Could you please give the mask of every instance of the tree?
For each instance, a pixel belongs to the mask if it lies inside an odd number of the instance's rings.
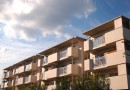
[[[93,75],[89,75],[89,76],[84,75],[83,77],[79,77],[74,80],[74,85],[73,83],[74,87],[73,85],[74,89],[75,90],[109,90],[110,88],[110,84],[109,79],[97,74]]]
[[[70,84],[71,86],[70,81],[71,81],[70,78],[65,77],[58,79],[56,82],[56,89],[53,90],[70,90],[70,86],[71,88]]]
[[[47,90],[46,86],[44,85],[32,84],[30,85],[23,85],[19,86],[19,90]]]
[[[86,76],[88,75],[83,75],[83,77],[78,77],[74,78],[73,83],[72,80],[69,78],[63,78],[59,79],[57,83],[56,88],[55,90],[110,90],[110,84],[109,79],[97,74],[93,75]]]

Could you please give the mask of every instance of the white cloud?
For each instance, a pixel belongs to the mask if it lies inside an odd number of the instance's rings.
[[[41,37],[45,37],[49,34],[52,34],[58,36],[56,37],[61,37],[67,38],[71,36],[67,33],[63,33],[64,29],[64,26],[70,25],[70,21],[72,17],[77,18],[85,18],[90,14],[95,11],[95,7],[92,1],[92,0],[51,0],[10,0],[12,1],[6,0],[1,0],[0,2],[2,2],[1,4],[3,8],[4,9],[0,9],[0,15],[5,22],[6,24],[6,26],[4,30],[5,36],[9,38],[21,39],[34,41],[38,38]]]

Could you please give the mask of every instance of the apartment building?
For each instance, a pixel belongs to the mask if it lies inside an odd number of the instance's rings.
[[[83,59],[84,47],[84,43],[85,39],[79,37],[75,37],[68,40],[57,45],[39,53],[38,54],[28,58],[29,59],[24,60],[4,69],[3,80],[3,86],[1,86],[5,89],[12,90],[19,90],[19,87],[24,84],[25,85],[29,85],[33,83],[41,84],[45,84],[46,85],[48,89],[46,90],[51,90],[55,88],[57,79],[58,79],[61,77],[71,77],[72,79],[77,76],[82,75],[84,71],[83,69],[84,57]]]
[[[127,18],[123,16],[120,16],[101,25],[94,28],[83,33],[85,35],[89,37],[86,39],[84,39],[80,37],[75,37],[61,43],[37,54],[13,65],[4,69],[3,80],[3,84],[2,86],[5,90],[5,88],[9,90],[18,90],[19,87],[24,84],[25,85],[29,85],[33,83],[41,84],[45,84],[47,86],[48,90],[51,90],[56,87],[56,80],[62,77],[70,77],[73,79],[74,77],[82,75],[82,74],[99,73],[104,76],[110,79],[110,88],[113,89],[130,89],[130,19]]]
[[[95,73],[99,73],[110,79],[110,87],[113,89],[130,89],[130,21],[128,18],[121,16],[105,23],[90,30],[83,33],[85,35],[89,36],[85,42],[84,43],[85,58],[84,63],[84,69],[85,73],[89,73],[91,72]]]

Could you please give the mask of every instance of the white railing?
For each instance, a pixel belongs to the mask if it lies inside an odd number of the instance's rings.
[[[99,46],[100,45],[104,43],[105,43],[105,39],[104,36],[100,36],[96,38],[94,38],[93,43],[93,47]]]
[[[24,83],[28,83],[29,81],[29,76],[25,77],[24,78]]]
[[[104,56],[100,56],[102,57],[95,58],[94,62],[92,63],[94,63],[94,67],[98,67],[102,66],[106,64],[106,60]]]
[[[43,57],[45,58],[41,59],[41,65],[43,65],[47,63],[48,63],[47,57]]]
[[[64,50],[59,52],[59,57],[60,59],[66,57],[67,55],[67,49]]]
[[[58,68],[58,75],[68,74],[67,73],[67,66],[62,67]]]

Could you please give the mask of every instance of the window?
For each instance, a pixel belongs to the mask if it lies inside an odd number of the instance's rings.
[[[95,38],[94,37],[93,43],[93,47],[99,46],[100,45],[104,43],[105,43],[105,39],[103,35]]]
[[[67,49],[64,50],[59,52],[60,59],[67,56]]]

